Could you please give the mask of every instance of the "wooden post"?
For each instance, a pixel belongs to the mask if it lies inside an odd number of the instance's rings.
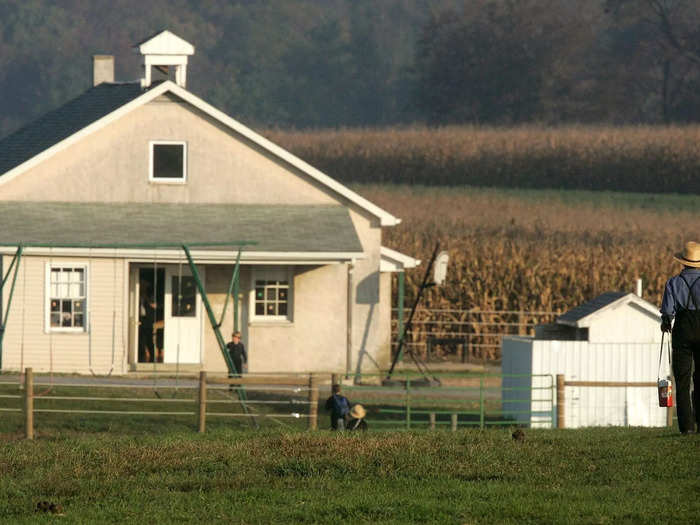
[[[198,404],[198,433],[204,433],[206,428],[206,413],[207,391],[207,375],[206,371],[200,371],[199,391]]]
[[[458,417],[457,413],[452,413],[451,416],[451,429],[454,433],[457,429],[458,423]]]
[[[335,374],[331,374],[331,386],[336,384],[340,384],[341,380],[341,377],[337,374],[333,373]]]
[[[557,387],[557,391],[556,395],[557,399],[557,428],[561,429],[565,427],[565,378],[563,374],[557,374],[556,379]]]
[[[527,333],[526,323],[527,324],[526,318],[523,311],[521,309],[518,313],[518,335],[526,335]]]
[[[429,414],[430,430],[435,430],[436,426],[436,414],[432,412]]]
[[[309,401],[310,405],[309,410],[309,421],[308,426],[309,430],[317,430],[318,426],[318,406],[319,392],[317,379],[314,374],[309,374]]]
[[[34,405],[33,384],[33,369],[29,367],[25,369],[25,390],[24,394],[25,424],[25,435],[26,439],[33,440],[34,436],[33,405]]]

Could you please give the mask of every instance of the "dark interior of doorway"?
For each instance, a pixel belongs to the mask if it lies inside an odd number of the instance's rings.
[[[139,268],[139,290],[140,296],[139,309],[138,363],[163,363],[164,329],[165,268],[156,269],[152,268]]]

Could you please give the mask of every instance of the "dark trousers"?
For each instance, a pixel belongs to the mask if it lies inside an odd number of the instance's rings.
[[[700,364],[700,344],[692,344],[674,340],[673,345],[672,361],[676,392],[676,410],[679,428],[680,432],[693,432],[696,421],[700,425],[700,372],[698,368]],[[691,397],[690,387],[693,362],[695,363],[695,370],[692,374],[694,385],[694,390]],[[695,417],[693,417],[693,406],[695,410]]]
[[[231,354],[231,359],[235,368],[237,376],[241,374],[243,365],[242,356],[234,354]]]

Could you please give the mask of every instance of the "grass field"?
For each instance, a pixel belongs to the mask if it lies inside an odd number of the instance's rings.
[[[328,432],[307,433],[245,432],[221,428],[201,436],[165,425],[144,431],[46,436],[34,442],[4,440],[0,452],[0,521],[11,523],[45,523],[54,519],[70,523],[570,523],[696,523],[700,485],[696,470],[700,441],[696,436],[681,436],[670,430],[606,428],[569,431],[525,430],[525,441],[513,441],[510,429],[477,431],[399,433],[369,432],[365,435],[335,435]],[[34,512],[38,502],[56,503],[63,517]]]

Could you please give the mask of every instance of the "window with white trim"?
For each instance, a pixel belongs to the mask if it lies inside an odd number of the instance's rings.
[[[48,265],[47,278],[47,294],[48,312],[47,327],[49,331],[86,331],[87,323],[87,265]]]
[[[253,273],[252,316],[254,320],[276,320],[287,321],[291,320],[292,310],[292,272],[290,268],[254,268]]]
[[[149,179],[151,182],[174,183],[185,183],[187,176],[187,146],[185,142],[181,141],[151,141],[149,144]]]

